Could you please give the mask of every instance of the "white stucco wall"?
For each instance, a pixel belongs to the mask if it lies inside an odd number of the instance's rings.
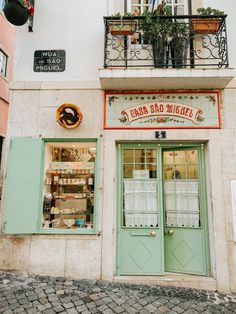
[[[14,81],[26,80],[28,81],[43,80],[64,81],[68,80],[85,81],[98,80],[98,69],[103,67],[104,33],[104,29],[103,16],[108,15],[108,7],[107,0],[95,0],[91,1],[83,0],[78,1],[68,0],[49,0],[45,1],[36,1],[33,31],[32,33],[28,32],[26,24],[17,28],[17,36],[14,67]],[[35,50],[51,50],[63,49],[66,50],[66,71],[62,73],[49,73],[45,74],[33,72],[33,58]]]

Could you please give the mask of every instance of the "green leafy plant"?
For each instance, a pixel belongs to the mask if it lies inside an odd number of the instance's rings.
[[[201,7],[203,8],[198,8],[197,11],[198,14],[201,15],[205,16],[210,15],[215,15],[217,16],[224,15],[224,11],[221,11],[217,9],[214,9],[210,7],[205,8]]]

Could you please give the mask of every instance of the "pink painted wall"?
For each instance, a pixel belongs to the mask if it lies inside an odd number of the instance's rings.
[[[7,78],[3,77],[0,73],[0,135],[5,136],[6,132],[7,124],[7,118],[9,103],[9,82],[11,81],[13,73],[13,54],[15,38],[15,28],[11,24],[7,22],[2,12],[0,10],[0,49],[4,51],[8,55],[8,59]]]

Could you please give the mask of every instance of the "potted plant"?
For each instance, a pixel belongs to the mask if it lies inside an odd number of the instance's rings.
[[[109,22],[108,27],[108,31],[113,35],[133,35],[136,29],[137,25],[137,21],[132,19],[132,17],[135,15],[128,13],[122,16],[118,12],[114,17],[114,19],[111,19]],[[120,19],[115,19],[118,17]],[[127,19],[125,18],[130,17]],[[130,18],[131,16],[131,20]]]
[[[201,16],[212,16],[212,18],[202,18],[192,19],[192,26],[194,30],[195,34],[215,34],[219,30],[222,19],[220,17],[225,14],[224,13],[224,12],[217,9],[214,9],[210,7],[206,7],[208,8],[199,8],[197,9],[197,13]]]
[[[169,18],[160,18],[163,16],[171,15],[170,9],[166,7],[166,3],[163,1],[154,12],[145,11],[142,15],[144,18],[141,22],[140,29],[142,30],[144,42],[149,42],[152,46],[154,65],[155,68],[162,68],[168,66],[169,60],[172,60],[172,67],[181,67],[184,62],[185,49],[186,45],[187,38],[189,31],[188,26],[182,22],[180,23],[176,20]]]

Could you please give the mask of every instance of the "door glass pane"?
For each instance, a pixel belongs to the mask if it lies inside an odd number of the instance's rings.
[[[173,169],[172,175],[172,179],[186,179],[186,167],[184,166],[175,166]]]
[[[127,164],[123,164],[123,215],[123,227],[142,228],[157,227],[158,223],[157,200],[158,202],[157,180],[157,167],[156,158],[157,160],[156,150],[150,149],[133,149],[134,161],[133,165]],[[124,149],[123,159],[123,163],[127,160],[127,155],[130,154],[130,149],[128,153]],[[155,163],[147,163],[147,161],[155,161]]]
[[[156,163],[156,158],[157,158],[156,154],[156,150],[151,149],[147,149],[149,150],[146,150],[146,154],[147,158],[145,159],[147,159],[147,163]]]
[[[145,164],[135,164],[135,170],[144,170],[145,168]]]
[[[198,161],[197,150],[192,150],[184,150],[168,151],[163,152],[163,159],[164,163],[163,167],[164,177],[164,191],[165,213],[165,226],[186,227],[200,227],[200,211],[199,192]],[[172,156],[174,161],[174,165],[170,165],[170,156]]]
[[[135,155],[135,163],[145,163],[145,150],[143,149],[136,149],[135,151],[134,149]]]
[[[188,179],[197,179],[198,177],[198,169],[197,165],[190,165],[192,166],[188,166],[187,169],[187,175]]]
[[[172,178],[173,168],[172,166],[166,165],[164,167],[164,179],[171,179]]]
[[[124,151],[124,163],[133,163],[134,153],[133,155],[134,151],[132,150],[127,150],[129,149],[125,150]]]
[[[173,151],[172,153],[168,153],[173,155],[175,164],[179,165],[180,164],[185,164],[185,151]]]
[[[186,156],[188,165],[189,164],[198,164],[198,159],[197,150],[188,150],[190,151],[186,151]]]
[[[124,164],[123,169],[123,177],[126,178],[132,178],[133,175],[134,165],[126,164]]]
[[[147,164],[146,167],[149,171],[149,174],[150,178],[157,178],[157,169],[156,164]]]

